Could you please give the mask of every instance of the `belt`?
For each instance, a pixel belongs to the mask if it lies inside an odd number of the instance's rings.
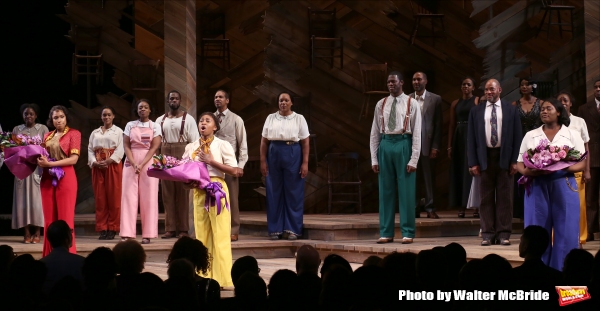
[[[101,148],[94,150],[96,159],[96,161],[103,161],[108,159],[113,154],[115,149]]]
[[[296,141],[270,141],[273,143],[283,144],[290,145],[298,144],[300,142]]]

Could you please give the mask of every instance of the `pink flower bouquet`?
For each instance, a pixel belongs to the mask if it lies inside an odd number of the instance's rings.
[[[587,157],[587,152],[583,154],[579,151],[566,145],[562,146],[556,146],[550,145],[548,139],[542,139],[536,148],[532,148],[526,151],[523,155],[523,165],[528,168],[551,172],[562,170],[583,160]],[[532,176],[522,176],[518,181],[519,184],[524,185],[529,194],[531,184],[532,180]]]
[[[38,136],[31,137],[27,135],[21,134],[16,135],[9,132],[0,133],[0,146],[4,151],[5,159],[5,163],[13,175],[19,179],[25,179],[33,173],[37,167],[37,160],[40,156],[44,156],[48,157],[49,155],[45,148],[41,146],[42,142],[42,138]],[[64,170],[60,167],[51,167],[49,172],[53,179],[52,184],[56,187],[60,179],[64,176]],[[49,158],[48,161],[55,161],[55,159]]]
[[[153,163],[147,172],[148,176],[165,180],[188,183],[194,182],[198,182],[198,188],[206,191],[205,208],[208,212],[210,206],[215,204],[216,202],[220,202],[222,198],[226,198],[226,194],[222,188],[221,182],[212,182],[205,163],[193,161],[188,158],[180,160],[174,157],[162,155],[157,155],[153,157]],[[221,214],[221,204],[217,204],[217,214]],[[229,211],[229,205],[226,199],[226,207]]]

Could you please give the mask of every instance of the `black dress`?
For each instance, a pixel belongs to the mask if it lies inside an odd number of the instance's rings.
[[[476,106],[475,101],[476,97],[474,96],[468,99],[460,99],[455,106],[455,113],[456,125],[454,134],[452,140],[452,151],[450,173],[450,186],[449,201],[451,207],[466,207],[468,200],[471,187],[472,177],[468,171],[467,150],[467,141],[468,119],[471,109]]]
[[[540,99],[536,99],[533,106],[531,110],[526,113],[522,108],[520,100],[518,100],[516,105],[518,113],[520,117],[522,128],[522,136],[521,141],[527,132],[537,128],[541,126],[542,122],[540,118],[541,106]],[[522,175],[518,173],[515,174],[514,183],[515,181],[514,190],[513,217],[524,219],[524,196],[525,192],[524,187],[518,184],[517,182]]]

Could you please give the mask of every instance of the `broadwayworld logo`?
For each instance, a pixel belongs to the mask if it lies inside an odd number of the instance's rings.
[[[587,288],[587,286],[557,286],[555,287],[559,297],[559,302],[560,306],[564,306],[579,302],[585,300],[586,300],[591,298]]]

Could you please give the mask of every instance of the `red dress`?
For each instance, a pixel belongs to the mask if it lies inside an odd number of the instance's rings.
[[[68,224],[70,228],[74,229],[74,218],[78,184],[77,183],[74,167],[71,165],[62,167],[65,173],[63,177],[58,183],[55,188],[52,184],[52,178],[49,172],[49,168],[44,168],[42,179],[40,184],[44,217],[44,227],[47,229],[50,224],[57,220],[63,220]],[[64,133],[59,139],[60,149],[63,154],[57,154],[56,150],[46,146],[51,158],[62,159],[67,158],[74,154],[80,155],[81,135],[79,131],[67,127]],[[43,257],[48,255],[51,252],[52,248],[47,238],[47,234],[44,234]],[[55,131],[44,134],[44,142],[47,143],[54,137]],[[73,238],[72,245],[69,250],[72,253],[76,253],[75,235],[73,232]]]

